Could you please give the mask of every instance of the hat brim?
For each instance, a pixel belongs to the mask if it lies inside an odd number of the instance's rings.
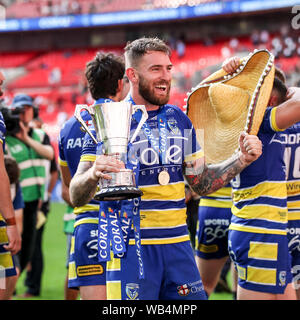
[[[198,137],[199,142],[204,152],[207,163],[217,163],[227,159],[239,150],[239,136],[242,131],[256,135],[260,126],[269,100],[273,85],[274,77],[274,57],[268,50],[259,50],[250,54],[237,70],[232,74],[228,74],[222,69],[216,72],[204,80],[188,95],[187,104],[187,115],[191,120],[195,129],[204,131]],[[224,84],[239,88],[248,93],[250,98],[248,102],[239,102],[238,97],[226,95],[224,91],[223,103],[224,107],[232,108],[234,114],[239,114],[239,116],[231,119],[227,122],[223,122],[219,121],[218,116],[212,106],[208,91],[211,86],[216,84]]]

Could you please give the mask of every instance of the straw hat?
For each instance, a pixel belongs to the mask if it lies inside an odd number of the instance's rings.
[[[268,50],[257,50],[248,55],[234,73],[228,74],[222,69],[214,73],[203,81],[188,94],[187,103],[187,114],[191,120],[196,130],[198,140],[204,152],[207,163],[217,163],[228,158],[238,151],[239,145],[239,136],[242,131],[256,135],[260,126],[269,100],[273,85],[274,77],[274,57]]]

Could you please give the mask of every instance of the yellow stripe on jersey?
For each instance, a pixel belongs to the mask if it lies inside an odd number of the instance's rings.
[[[83,218],[79,220],[74,223],[74,228],[78,226],[79,225],[87,223],[98,224],[99,221],[98,218]]]
[[[185,235],[181,236],[168,238],[150,239],[141,239],[141,244],[144,245],[148,245],[167,244],[172,244],[187,241],[191,240],[190,239],[189,235]],[[130,245],[135,245],[135,241],[134,239],[130,239],[129,242]]]
[[[194,161],[204,157],[204,152],[201,150],[197,152],[189,155],[186,155],[184,159],[184,162]]]
[[[288,211],[288,218],[289,222],[291,220],[300,220],[300,209],[297,211]]]
[[[213,199],[200,199],[199,206],[213,207],[220,208],[231,208],[232,206],[232,201],[230,200],[226,201]]]
[[[2,226],[1,228],[0,226],[0,244],[6,244],[8,243],[8,239],[6,226]]]
[[[111,252],[111,260],[109,261],[107,261],[107,271],[120,271],[121,269],[121,262],[119,258],[114,258],[113,256],[113,252]]]
[[[199,244],[195,247],[200,251],[206,253],[213,253],[218,251],[219,249],[219,248],[217,244],[209,245],[201,244]]]
[[[142,197],[142,200],[174,200],[172,201],[180,200],[184,198],[185,198],[185,186],[184,182],[179,182],[177,183],[173,183],[166,185],[161,185],[141,186],[139,187],[142,192],[144,193]]]
[[[267,205],[263,205],[260,204],[256,205],[248,205],[242,208],[241,210],[236,207],[233,204],[232,209],[232,214],[240,218],[247,219],[261,219],[263,220],[277,222],[282,223],[286,223],[287,221],[287,208],[283,208]]]
[[[10,252],[2,252],[4,253],[0,253],[0,266],[5,269],[10,269],[14,267],[12,256]]]
[[[106,281],[107,295],[107,300],[121,300],[121,281]]]
[[[74,210],[74,214],[78,214],[83,213],[89,211],[99,211],[99,205],[93,204],[89,204],[79,207],[75,207]]]
[[[253,259],[276,261],[278,257],[278,244],[276,243],[272,243],[260,242],[250,241],[250,248],[248,252],[248,258],[255,258]]]
[[[300,195],[300,181],[289,181],[286,183],[287,191],[288,196]]]
[[[181,208],[183,209],[177,209],[155,210],[142,210],[140,211],[141,221],[140,226],[141,224],[141,228],[164,228],[175,227],[186,224],[186,208]]]
[[[76,269],[75,262],[70,262],[68,266],[68,278],[69,280],[73,280],[77,278]]]
[[[253,187],[245,189],[233,190],[233,201],[236,202],[243,200],[251,200],[256,198],[266,196],[264,197],[284,198],[282,199],[286,198],[286,183],[285,181],[273,182],[267,181],[269,182],[264,182],[260,183]]]
[[[58,157],[58,163],[59,165],[64,167],[68,167],[68,165],[67,161],[63,160]]]
[[[96,159],[96,155],[90,155],[86,154],[88,155],[82,155],[80,159],[80,162],[94,162]]]
[[[276,121],[276,114],[277,108],[275,107],[276,108],[272,108],[271,113],[271,126],[274,131],[283,131],[286,129],[282,129],[278,128]]]
[[[262,268],[250,266],[248,266],[247,269],[247,281],[250,282],[263,285],[276,285],[276,273],[277,275],[276,269],[268,268]]]
[[[234,230],[238,231],[255,233],[266,234],[272,234],[283,235],[287,235],[287,233],[286,229],[282,230],[278,229],[274,229],[258,227],[249,226],[245,225],[241,225],[233,223],[231,223],[229,227],[230,230]]]
[[[0,221],[5,221],[5,220],[0,212]]]
[[[299,209],[300,211],[300,200],[291,201],[291,199],[289,202],[289,198],[287,203],[288,209]]]
[[[3,143],[3,141],[0,137],[0,143],[4,144]]]
[[[75,238],[73,235],[71,239],[70,250],[70,254],[73,254],[75,251]]]
[[[231,199],[231,194],[232,190],[231,187],[224,187],[210,194],[206,195],[206,197],[214,197],[219,198],[219,197]]]

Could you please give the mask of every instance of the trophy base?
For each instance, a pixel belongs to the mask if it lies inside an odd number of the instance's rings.
[[[114,201],[121,200],[130,199],[142,196],[143,192],[137,188],[132,186],[116,186],[118,187],[113,187],[105,188],[101,189],[94,197],[95,200],[100,201]]]

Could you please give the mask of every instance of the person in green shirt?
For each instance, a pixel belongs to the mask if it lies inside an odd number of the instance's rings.
[[[5,149],[6,153],[13,157],[17,162],[20,169],[20,183],[25,204],[23,218],[22,247],[19,253],[20,271],[22,272],[26,267],[31,259],[33,253],[36,230],[37,212],[39,201],[43,198],[46,180],[45,163],[45,159],[50,160],[54,159],[54,151],[50,144],[45,141],[48,137],[43,130],[28,127],[34,116],[34,107],[33,98],[25,94],[18,94],[14,96],[12,104],[10,107],[11,111],[19,116],[19,123],[17,128],[13,128],[15,133],[8,131],[7,136]]]

